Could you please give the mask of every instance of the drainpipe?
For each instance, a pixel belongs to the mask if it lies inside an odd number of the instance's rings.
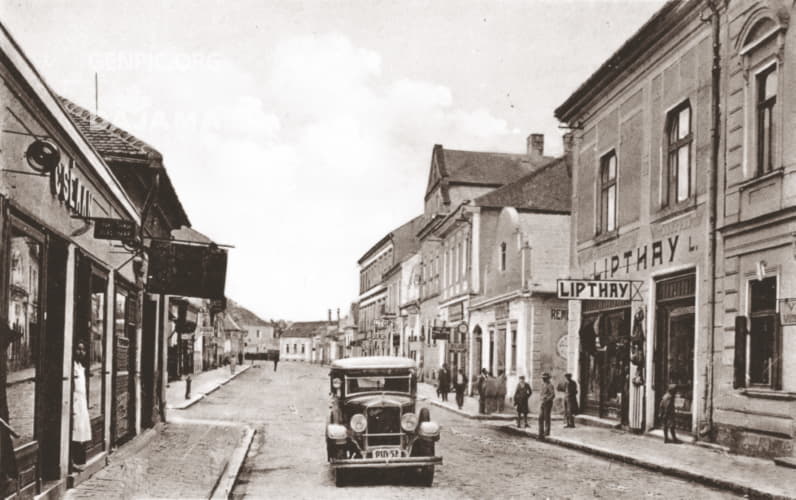
[[[713,50],[711,93],[711,148],[709,182],[709,239],[708,262],[708,311],[708,361],[705,385],[705,402],[704,406],[705,424],[698,432],[698,438],[707,436],[711,440],[713,428],[713,415],[715,328],[716,303],[715,296],[717,233],[717,203],[720,133],[720,87],[721,65],[720,22],[720,0],[708,0],[708,6],[711,11],[712,46]]]

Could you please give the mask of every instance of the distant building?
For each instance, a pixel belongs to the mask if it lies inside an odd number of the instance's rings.
[[[261,318],[251,311],[232,300],[228,298],[227,303],[227,313],[244,332],[243,341],[243,350],[245,354],[250,355],[266,354],[270,350],[279,350],[279,343],[275,333],[276,330],[273,324]]]
[[[329,321],[312,321],[310,322],[295,322],[290,324],[279,339],[280,351],[280,359],[290,361],[300,361],[311,362],[314,360],[313,355],[313,349],[316,345],[317,339],[326,334],[329,325]]]

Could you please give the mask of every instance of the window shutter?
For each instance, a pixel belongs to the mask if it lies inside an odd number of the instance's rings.
[[[744,316],[736,316],[735,321],[735,330],[734,369],[733,388],[740,388],[746,386],[746,340],[748,331],[747,326],[747,318]]]

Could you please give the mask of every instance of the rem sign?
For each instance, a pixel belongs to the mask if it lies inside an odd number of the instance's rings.
[[[558,298],[570,300],[632,300],[633,295],[638,292],[641,282],[637,283],[632,281],[612,280],[567,280],[559,279],[557,282]]]

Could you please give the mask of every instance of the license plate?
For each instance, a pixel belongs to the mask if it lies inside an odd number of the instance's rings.
[[[373,458],[401,458],[401,450],[396,448],[382,448],[373,450]]]

